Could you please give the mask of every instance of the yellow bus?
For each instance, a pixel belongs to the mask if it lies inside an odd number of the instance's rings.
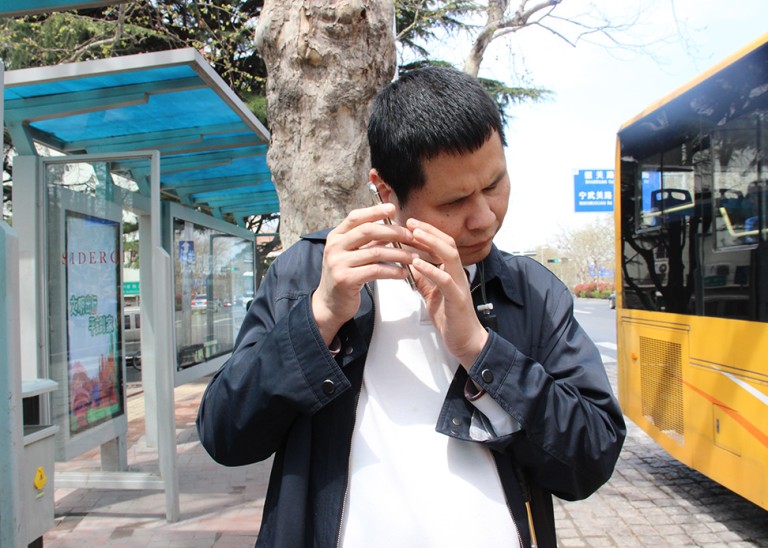
[[[618,133],[616,167],[616,294],[619,396],[625,414],[674,457],[763,508],[768,509],[768,33],[623,125]]]

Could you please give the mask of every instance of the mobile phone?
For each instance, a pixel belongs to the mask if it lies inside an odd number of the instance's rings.
[[[383,203],[380,193],[374,184],[369,182],[368,186],[374,205],[378,205]],[[417,289],[411,268],[409,264],[401,264],[399,265],[407,271],[406,281],[412,290],[416,291]],[[398,249],[402,249],[400,242],[395,241],[391,244]],[[388,217],[383,220],[387,224],[392,224],[392,220]]]

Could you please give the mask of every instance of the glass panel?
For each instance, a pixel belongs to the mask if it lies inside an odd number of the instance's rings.
[[[100,169],[94,164],[86,163],[58,163],[46,165],[47,177],[47,182],[49,186],[54,186],[64,188],[73,192],[77,192],[91,196],[96,196],[98,188],[104,189],[106,182],[98,177],[99,173],[104,174],[104,169]]]
[[[693,258],[692,236],[699,227],[696,204],[701,193],[701,177],[697,176],[692,158],[688,155],[683,144],[651,157],[622,162],[622,231],[624,295],[624,306],[631,308],[689,313],[694,288],[691,265]]]
[[[700,220],[697,213],[701,208],[703,178],[699,172],[702,143],[699,135],[693,135],[686,139],[671,139],[667,141],[655,141],[652,148],[645,143],[636,150],[626,147],[622,148],[621,178],[622,206],[622,245],[624,252],[623,276],[624,280],[624,307],[685,313],[691,310],[694,285],[692,264],[695,260],[693,242]]]
[[[124,322],[122,271],[123,209],[117,198],[130,204],[131,196],[115,190],[113,162],[95,161],[90,162],[67,159],[45,162],[43,175],[47,194],[47,250],[48,254],[47,289],[50,375],[63,387],[55,397],[53,408],[54,421],[66,430],[66,440],[84,433],[101,424],[124,415],[124,329],[130,329],[132,323]],[[94,439],[93,447],[100,443]]]
[[[233,350],[234,342],[246,312],[245,306],[253,294],[254,245],[252,241],[188,221],[176,218],[173,222],[174,284],[176,293],[175,316],[177,351],[177,364],[179,368],[188,367]]]
[[[757,112],[752,116],[748,116],[731,121],[723,129],[713,132],[712,141],[712,151],[715,189],[717,200],[715,219],[717,235],[716,246],[720,248],[742,245],[750,245],[766,239],[766,180],[761,178],[760,173],[765,154],[762,136],[765,132],[766,120],[766,112]]]
[[[685,146],[661,153],[658,157],[647,159],[641,163],[641,191],[639,223],[638,229],[658,228],[668,224],[683,221],[692,215],[695,203],[694,198],[694,175],[690,165],[686,165],[688,158],[684,157],[686,153]]]
[[[669,139],[637,144],[637,151],[629,146],[622,147],[622,237],[624,285],[624,307],[729,318],[768,321],[765,312],[766,283],[760,269],[768,267],[766,256],[767,183],[762,167],[766,152],[764,142],[766,111],[758,110],[732,119],[713,128],[702,120],[688,121],[685,134],[668,133]],[[641,158],[640,151],[649,155]]]

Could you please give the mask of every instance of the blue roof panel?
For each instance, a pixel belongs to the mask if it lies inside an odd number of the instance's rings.
[[[203,206],[240,224],[249,211],[267,213],[279,210],[266,159],[269,133],[195,50],[186,49],[40,68],[5,72],[5,123],[22,154],[35,154],[33,140],[67,153],[115,153],[154,149],[160,151],[161,187],[165,189],[165,196],[175,194],[182,203],[196,207]],[[249,202],[234,208],[238,195]]]
[[[37,97],[52,96],[70,93],[77,93],[98,90],[106,90],[125,86],[160,82],[188,78],[198,78],[199,76],[191,66],[181,65],[120,73],[119,72],[101,76],[95,75],[87,78],[59,79],[48,82],[42,81],[19,86],[6,91],[5,96],[6,100]]]
[[[21,16],[36,13],[97,7],[120,2],[125,0],[3,0],[0,4],[0,15],[13,16]]]
[[[270,171],[267,165],[265,156],[254,156],[247,158],[234,159],[230,164],[215,166],[203,169],[192,170],[181,172],[171,173],[164,177],[164,181],[170,185],[176,183],[186,180],[220,180],[228,178],[246,175],[253,175],[255,180],[260,176],[269,175]]]
[[[223,124],[237,124],[243,121],[226,104],[218,100],[216,93],[208,88],[194,90],[172,93],[149,95],[146,103],[127,107],[104,110],[60,118],[49,119],[30,123],[34,128],[54,134],[59,138],[67,142],[104,138],[129,134],[143,134],[191,127],[203,129],[207,126]]]

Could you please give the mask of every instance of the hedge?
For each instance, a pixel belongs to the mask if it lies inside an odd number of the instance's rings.
[[[590,282],[576,285],[573,289],[574,294],[578,297],[595,298],[600,298],[605,299],[609,298],[610,294],[614,291],[615,287],[613,283],[592,281]]]

